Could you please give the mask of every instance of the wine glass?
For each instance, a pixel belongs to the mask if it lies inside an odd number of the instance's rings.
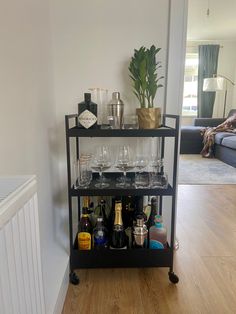
[[[103,171],[109,169],[111,166],[111,161],[110,152],[108,146],[102,145],[97,148],[94,158],[91,168],[94,170],[99,172],[99,176],[100,178],[99,182],[95,184],[95,187],[100,188],[105,188],[109,186],[109,184],[104,182]]]
[[[133,169],[135,166],[132,160],[131,152],[130,151],[130,147],[127,145],[123,145],[119,147],[117,160],[116,164],[116,168],[117,168],[122,171],[123,171],[123,175],[121,178],[121,182],[117,183],[116,185],[119,187],[127,187],[131,185],[127,182],[127,178],[126,175],[127,171]]]
[[[138,155],[136,158],[135,165],[138,170],[138,172],[140,172],[145,168],[147,167],[148,163],[148,157],[144,155]]]
[[[145,169],[148,165],[148,157],[145,155],[137,155],[135,162],[135,166],[137,170],[137,171],[135,174],[135,180],[134,184],[136,188],[140,188],[138,187],[144,188],[148,186],[149,182],[148,178],[149,176],[148,172],[145,172]]]

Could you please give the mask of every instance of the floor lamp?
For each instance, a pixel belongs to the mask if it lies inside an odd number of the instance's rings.
[[[225,117],[226,104],[227,96],[227,91],[228,87],[227,85],[229,81],[234,87],[235,83],[232,80],[222,75],[218,75],[214,74],[212,78],[205,78],[203,82],[203,91],[212,92],[221,91],[225,91],[224,102],[223,113],[223,117]]]

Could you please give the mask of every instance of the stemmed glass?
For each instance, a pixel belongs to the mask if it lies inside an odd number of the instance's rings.
[[[143,169],[147,167],[148,163],[148,159],[147,156],[143,155],[138,155],[136,158],[136,160],[135,165],[139,172],[140,173]]]
[[[130,183],[127,182],[127,178],[126,175],[127,171],[133,169],[135,166],[132,160],[132,158],[130,148],[128,145],[123,145],[119,147],[117,160],[116,163],[116,168],[117,168],[122,171],[123,171],[123,175],[121,178],[121,182],[120,182],[116,184],[118,187],[122,187],[124,188],[130,186]]]
[[[144,188],[148,186],[149,182],[148,175],[148,173],[145,173],[144,170],[148,165],[148,157],[144,155],[137,155],[135,162],[135,166],[137,169],[138,170],[136,174],[135,175],[135,187],[144,187]]]
[[[102,145],[97,148],[96,153],[93,160],[91,168],[96,171],[99,171],[99,182],[95,184],[95,187],[100,188],[105,188],[109,186],[109,184],[104,182],[103,171],[109,169],[111,166],[111,158],[109,148],[106,146]]]

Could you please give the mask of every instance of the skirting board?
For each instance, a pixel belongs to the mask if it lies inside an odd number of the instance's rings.
[[[63,309],[64,304],[67,292],[69,283],[69,260],[65,271],[65,272],[63,280],[61,286],[58,296],[54,311],[53,313],[56,314],[61,314]]]

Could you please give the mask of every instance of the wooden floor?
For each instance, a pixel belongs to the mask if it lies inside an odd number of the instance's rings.
[[[187,314],[196,313],[217,314],[236,313],[236,185],[196,186],[183,186],[179,186],[177,232],[180,245],[179,249],[175,254],[175,265],[174,269],[180,280],[177,285],[171,284],[168,279],[166,268],[137,269],[113,269],[79,270],[78,272],[81,282],[79,286],[70,285],[64,307],[63,314],[77,313],[86,314],[133,314],[176,313]]]

